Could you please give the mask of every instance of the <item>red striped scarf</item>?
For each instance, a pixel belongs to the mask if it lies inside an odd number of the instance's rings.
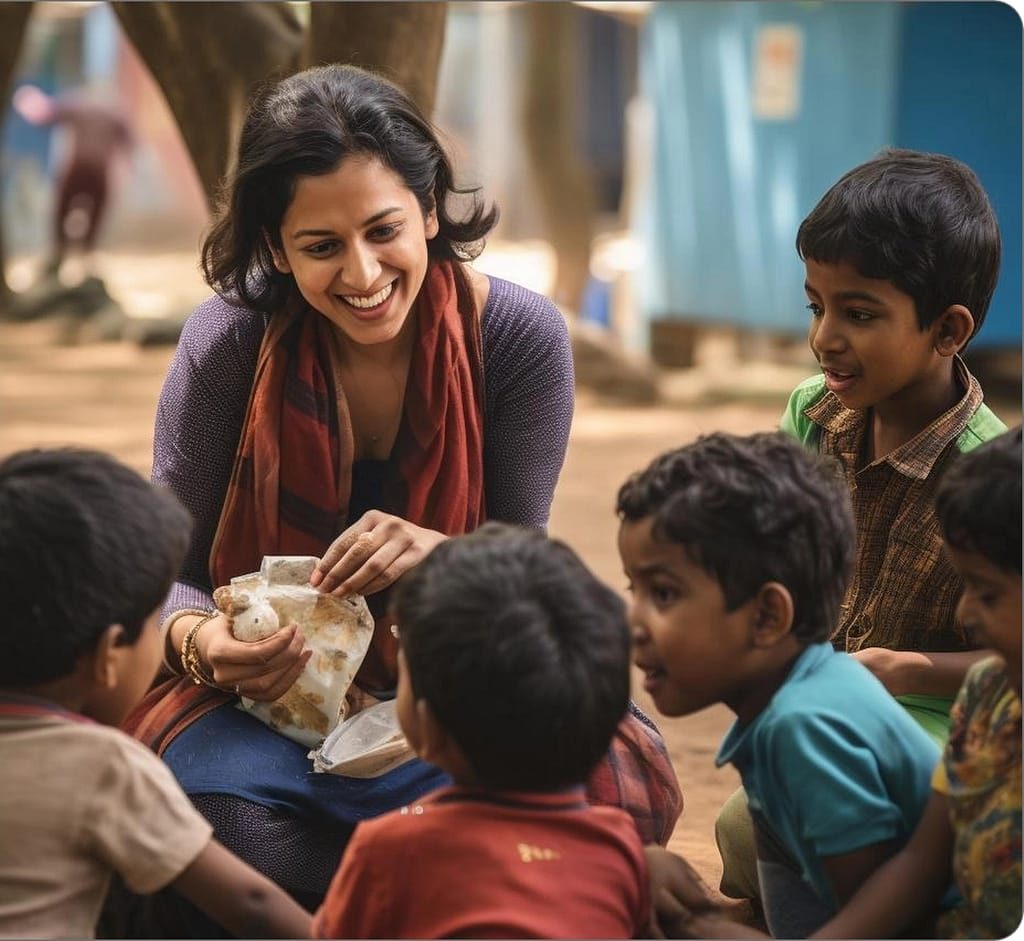
[[[335,385],[329,321],[310,308],[272,318],[258,357],[254,384],[210,560],[213,585],[225,585],[232,577],[257,570],[264,555],[321,555],[346,525],[355,445],[343,389]],[[440,262],[429,267],[414,310],[419,330],[410,366],[402,418],[392,457],[394,471],[388,495],[393,512],[417,525],[451,535],[472,531],[484,520],[483,459],[483,384],[480,328],[471,287],[458,262]],[[394,686],[397,645],[383,616],[383,598],[371,598],[377,618],[374,639],[359,675],[359,683],[375,689]]]
[[[264,555],[322,555],[347,522],[354,444],[344,392],[335,382],[328,320],[306,306],[274,314],[264,335],[236,457],[209,560],[213,586],[225,585],[233,577],[257,570]],[[410,365],[401,423],[392,456],[393,474],[388,496],[394,512],[415,524],[451,535],[472,531],[484,520],[483,455],[483,367],[479,319],[471,287],[458,262],[431,263],[411,315],[416,317],[418,334]],[[188,677],[174,677],[153,688],[121,726],[161,754],[176,734],[209,710],[234,698],[218,689],[195,685]],[[386,601],[383,591],[370,599],[377,616],[373,641],[356,679],[363,686],[380,689],[395,686],[397,643],[384,616]]]

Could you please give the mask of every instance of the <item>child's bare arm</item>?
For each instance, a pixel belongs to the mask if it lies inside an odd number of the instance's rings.
[[[769,937],[741,923],[731,920],[719,912],[717,904],[710,890],[695,870],[681,857],[660,846],[646,846],[645,851],[651,888],[654,936],[658,938],[765,938]]]
[[[934,791],[908,844],[878,868],[848,900],[842,901],[840,911],[814,934],[812,938],[877,938],[894,937],[907,926],[929,913],[936,907],[950,881],[953,838],[946,796]]]
[[[868,647],[856,652],[852,655],[871,671],[894,696],[911,694],[941,696],[955,696],[962,684],[968,670],[975,663],[993,654],[992,649],[950,652],[935,652],[894,650],[878,647]]]
[[[238,938],[309,938],[312,917],[279,886],[244,862],[215,840],[211,840],[197,858],[173,883],[173,888]]]

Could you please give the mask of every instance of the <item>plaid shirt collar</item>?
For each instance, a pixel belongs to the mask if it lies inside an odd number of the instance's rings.
[[[960,401],[932,422],[912,439],[876,461],[871,466],[884,462],[906,477],[923,480],[927,478],[943,450],[964,431],[971,417],[982,403],[983,395],[980,385],[967,368],[958,354],[954,359],[954,370],[959,383],[966,391]],[[868,410],[851,410],[844,407],[834,393],[828,392],[819,401],[805,410],[805,415],[833,436],[835,450],[842,458],[847,467],[855,467],[867,427]]]

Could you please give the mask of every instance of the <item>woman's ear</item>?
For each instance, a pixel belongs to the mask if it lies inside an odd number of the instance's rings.
[[[753,599],[754,607],[754,623],[753,634],[754,646],[765,647],[773,646],[788,637],[792,629],[794,613],[794,604],[789,590],[779,582],[769,582],[762,585]]]
[[[118,623],[109,626],[100,637],[92,655],[92,679],[100,687],[107,690],[112,689],[117,685],[120,659],[118,653],[124,634],[124,627]]]
[[[264,230],[263,235],[264,239],[271,254],[274,266],[280,273],[285,274],[291,273],[291,267],[282,249],[277,247],[266,230]]]
[[[939,355],[946,357],[954,355],[960,351],[970,338],[974,330],[974,318],[968,308],[963,305],[957,304],[949,307],[940,314],[933,323],[931,327],[934,348]]]
[[[425,216],[425,233],[427,240],[432,239],[438,235],[439,231],[439,223],[435,204]]]

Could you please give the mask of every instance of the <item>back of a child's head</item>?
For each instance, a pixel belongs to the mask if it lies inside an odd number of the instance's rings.
[[[80,657],[91,652],[106,629],[113,624],[122,625],[126,644],[135,642],[144,623],[164,600],[184,556],[192,526],[190,515],[170,493],[157,488],[134,471],[105,454],[80,448],[23,450],[0,461],[0,596],[5,600],[0,626],[4,655],[0,660],[0,686],[27,687],[71,675]]]
[[[549,791],[582,783],[607,750],[628,705],[631,638],[621,597],[591,574],[569,547],[538,532],[498,523],[487,523],[472,534],[444,541],[400,581],[392,602],[414,697],[427,701],[439,722],[459,746],[481,784],[494,789]]]
[[[768,582],[779,582],[790,592],[794,606],[793,634],[803,645],[827,640],[834,629],[848,580],[855,544],[855,530],[848,492],[833,461],[812,452],[782,433],[759,433],[746,436],[717,432],[659,456],[645,469],[632,475],[619,490],[616,509],[622,521],[632,523],[651,518],[653,539],[682,546],[690,558],[720,584],[728,611],[735,610]]]
[[[888,280],[914,300],[920,328],[924,331],[948,306],[964,305],[974,318],[974,334],[981,328],[997,281],[1001,254],[1001,240],[995,213],[975,173],[963,163],[945,155],[886,147],[878,155],[844,174],[826,193],[799,227],[795,244],[801,258],[828,264],[851,263],[863,277]]]
[[[941,478],[936,491],[936,514],[943,539],[955,549],[976,553],[998,568],[1011,573],[1021,573],[1022,549],[1022,428],[1018,426],[958,457]]]

